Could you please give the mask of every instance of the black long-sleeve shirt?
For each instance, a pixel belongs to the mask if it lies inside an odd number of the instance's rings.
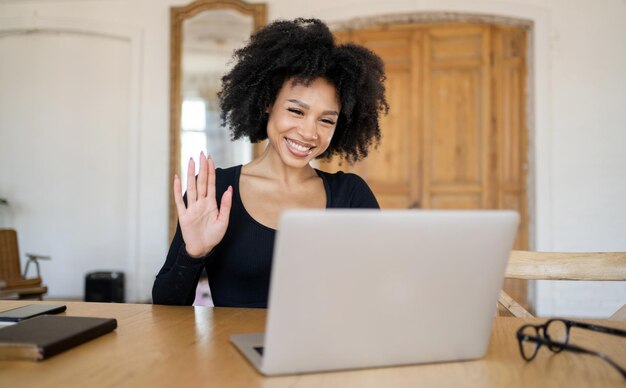
[[[224,237],[209,255],[202,258],[192,258],[187,254],[179,225],[178,226],[167,256],[165,263],[157,275],[152,290],[153,302],[157,304],[180,305],[191,305],[194,301],[197,284],[204,267],[208,275],[212,298],[215,306],[247,307],[267,307],[273,249],[276,231],[257,222],[246,211],[239,195],[239,181],[242,165],[224,169],[216,169],[216,198],[220,198],[229,185],[233,186],[234,192],[228,228]],[[332,174],[317,170],[317,174],[322,178],[327,197],[326,208],[378,208],[379,206],[372,192],[363,179],[354,174],[339,172]]]

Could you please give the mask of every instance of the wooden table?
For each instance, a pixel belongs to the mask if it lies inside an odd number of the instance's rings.
[[[0,361],[0,387],[62,387],[66,386],[95,387],[234,387],[455,387],[513,387],[564,386],[625,387],[626,380],[607,363],[596,357],[563,352],[555,355],[543,348],[535,360],[527,364],[520,356],[515,335],[517,328],[527,322],[543,322],[539,319],[496,318],[488,352],[482,360],[471,361],[277,377],[262,377],[228,341],[232,333],[257,332],[264,329],[266,311],[258,309],[213,308],[199,307],[171,307],[150,305],[67,302],[66,315],[81,316],[112,317],[118,319],[118,329],[111,333],[41,362],[17,361]],[[621,365],[626,366],[626,339],[587,331],[572,332],[572,343],[606,353]],[[27,301],[0,301],[0,310],[8,309],[35,302]],[[594,321],[609,326],[626,329],[626,322]],[[463,319],[453,316],[445,319]]]

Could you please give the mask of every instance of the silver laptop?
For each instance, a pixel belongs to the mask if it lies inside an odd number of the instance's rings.
[[[476,359],[485,354],[508,259],[519,222],[519,214],[509,211],[318,210],[294,210],[283,213],[275,243],[266,328],[266,333],[238,334],[231,336],[231,341],[262,374],[271,375]]]

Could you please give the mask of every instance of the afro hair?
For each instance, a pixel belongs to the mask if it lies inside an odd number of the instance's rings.
[[[222,79],[222,89],[218,95],[220,100],[222,125],[231,129],[233,139],[248,137],[252,143],[267,139],[267,108],[273,104],[277,95],[285,82],[289,80],[307,85],[312,81],[320,77],[327,79],[336,88],[340,105],[340,113],[333,138],[327,150],[318,157],[326,160],[337,154],[348,162],[353,163],[367,156],[370,146],[379,144],[380,138],[379,113],[387,113],[389,107],[385,97],[383,61],[376,54],[362,46],[351,44],[337,45],[329,28],[321,20],[299,18],[292,21],[275,21],[253,34],[246,46],[235,51],[233,58],[234,66]]]

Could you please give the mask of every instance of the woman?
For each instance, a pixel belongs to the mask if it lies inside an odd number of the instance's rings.
[[[192,305],[198,280],[204,267],[208,275],[213,301],[216,306],[267,307],[272,253],[279,216],[283,210],[291,208],[378,208],[378,203],[366,183],[358,175],[340,173],[330,174],[314,169],[309,163],[314,159],[339,155],[351,163],[366,157],[369,147],[380,139],[379,114],[388,110],[383,87],[384,75],[382,60],[370,51],[358,45],[336,45],[329,28],[318,19],[273,22],[253,35],[245,47],[236,51],[234,68],[223,78],[223,88],[219,95],[223,124],[231,129],[233,140],[247,135],[253,143],[268,139],[268,146],[262,154],[247,165],[215,170],[213,160],[200,154],[198,175],[194,179],[195,161],[189,160],[187,192],[183,199],[180,179],[175,176],[174,191],[179,224],[164,265],[157,276],[153,288],[153,302],[161,304]],[[323,242],[312,240],[308,250]]]

